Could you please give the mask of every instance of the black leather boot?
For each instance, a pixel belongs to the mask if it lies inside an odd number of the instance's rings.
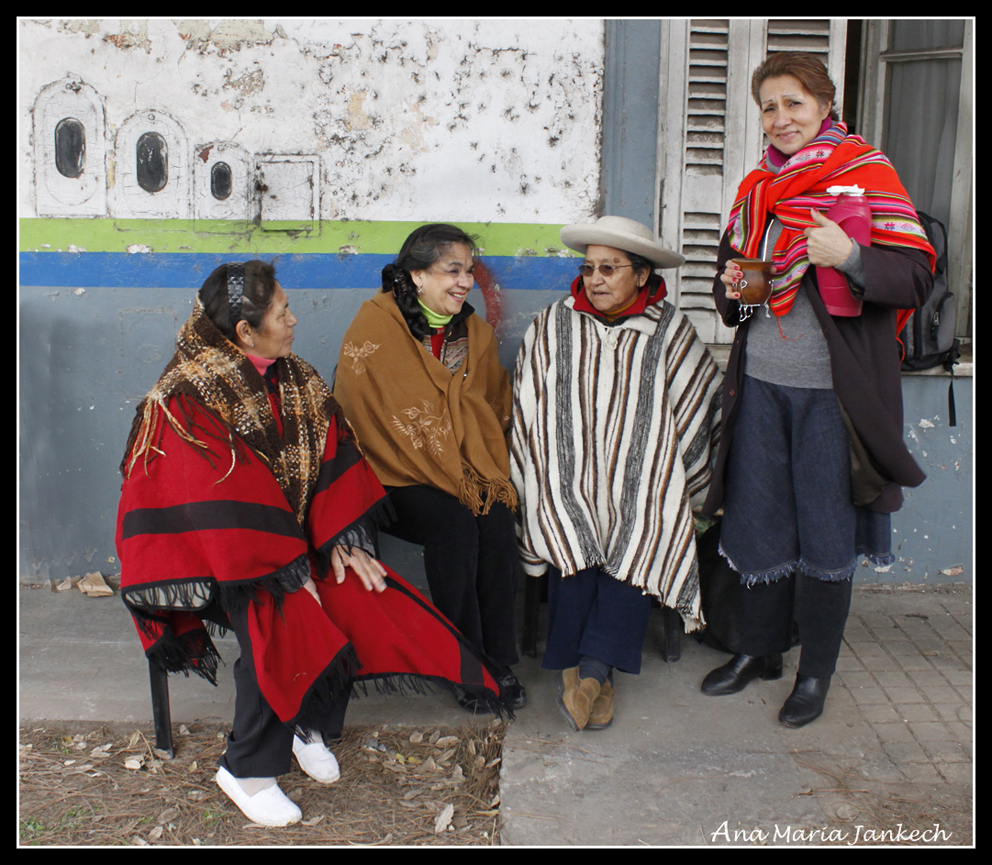
[[[702,692],[712,696],[733,694],[739,692],[753,679],[775,680],[782,676],[782,658],[781,654],[758,657],[736,654],[729,662],[707,674],[701,685]]]
[[[779,721],[785,726],[792,728],[799,728],[818,718],[822,713],[831,678],[815,678],[798,675],[792,692],[784,704],[779,714]]]

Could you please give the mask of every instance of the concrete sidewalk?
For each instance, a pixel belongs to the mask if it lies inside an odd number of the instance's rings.
[[[698,690],[703,676],[727,657],[687,636],[678,663],[665,664],[659,651],[661,616],[654,611],[640,676],[616,674],[616,717],[611,729],[573,734],[556,707],[553,673],[541,669],[539,659],[524,659],[516,671],[528,689],[530,703],[507,728],[500,781],[504,845],[680,845],[817,843],[955,845],[972,843],[972,594],[970,585],[923,588],[856,588],[841,656],[823,717],[805,728],[792,731],[777,724],[777,712],[793,686],[798,649],[787,656],[782,680],[754,683],[737,695],[711,699]],[[76,590],[55,594],[45,587],[20,586],[20,721],[105,722],[118,726],[151,722],[147,669],[132,622],[119,598],[87,598]],[[468,718],[447,695],[399,697],[370,696],[351,702],[347,724],[462,725]],[[170,677],[173,724],[206,719],[231,722],[235,693],[229,669],[221,668],[217,689],[197,678]],[[229,667],[238,654],[232,635],[217,644]]]

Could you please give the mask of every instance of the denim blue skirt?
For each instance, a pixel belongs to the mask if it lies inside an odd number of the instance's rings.
[[[822,580],[837,581],[852,578],[860,554],[879,564],[891,564],[891,516],[855,506],[851,500],[849,437],[834,390],[782,386],[745,376],[739,399],[739,410],[727,459],[720,550],[745,585],[775,581],[798,570]]]

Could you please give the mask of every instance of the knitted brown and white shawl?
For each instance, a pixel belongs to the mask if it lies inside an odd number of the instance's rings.
[[[199,437],[191,413],[177,419],[166,407],[172,396],[189,396],[216,417],[228,432],[230,443],[230,462],[232,470],[239,454],[239,438],[267,463],[282,488],[301,525],[305,525],[305,510],[319,473],[330,417],[337,417],[339,430],[351,431],[331,391],[311,365],[294,355],[276,360],[282,410],[283,431],[281,436],[262,378],[247,356],[220,332],[207,315],[201,301],[197,297],[191,317],[179,331],[176,353],[159,379],[138,408],[121,467],[125,478],[139,462],[146,463],[160,451],[156,443],[161,436],[161,424],[167,422],[184,441],[198,448],[207,459],[225,459]]]

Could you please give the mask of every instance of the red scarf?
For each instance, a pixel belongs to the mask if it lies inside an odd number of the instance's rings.
[[[827,193],[827,188],[838,185],[863,187],[872,213],[871,244],[882,246],[901,246],[923,250],[929,256],[932,269],[936,258],[909,198],[889,160],[857,135],[848,134],[846,125],[839,121],[820,133],[813,141],[788,159],[777,173],[770,167],[769,153],[741,183],[729,219],[730,245],[747,258],[758,258],[768,216],[773,213],[784,226],[771,257],[775,261],[772,298],[768,304],[777,316],[785,315],[791,308],[800,283],[809,265],[805,229],[816,225],[809,213],[812,207],[824,214],[838,199]]]
[[[661,302],[667,294],[667,289],[663,278],[657,274],[651,273],[646,284],[640,291],[634,303],[615,318],[627,317],[643,313],[649,305],[654,305]],[[576,311],[584,312],[603,319],[614,320],[595,308],[589,300],[584,289],[582,276],[580,274],[573,282],[570,288],[574,301],[573,307]]]
[[[215,683],[218,656],[204,624],[227,626],[226,609],[247,604],[254,664],[261,692],[283,722],[302,729],[322,729],[327,706],[356,681],[378,680],[388,689],[417,678],[476,693],[495,711],[501,711],[494,673],[458,632],[417,590],[389,570],[384,593],[368,592],[350,569],[340,586],[328,572],[330,551],[344,533],[362,519],[379,517],[386,502],[385,493],[349,435],[341,435],[332,418],[320,472],[308,512],[306,533],[302,530],[273,473],[249,450],[225,479],[225,462],[207,460],[165,423],[157,446],[165,454],[132,471],[124,482],[117,524],[117,546],[122,566],[121,595],[135,619],[146,655],[156,657],[172,672],[196,673]],[[169,402],[170,412],[190,417],[202,439],[222,449],[228,433],[212,416],[182,396]],[[314,575],[321,604],[299,586]]]

